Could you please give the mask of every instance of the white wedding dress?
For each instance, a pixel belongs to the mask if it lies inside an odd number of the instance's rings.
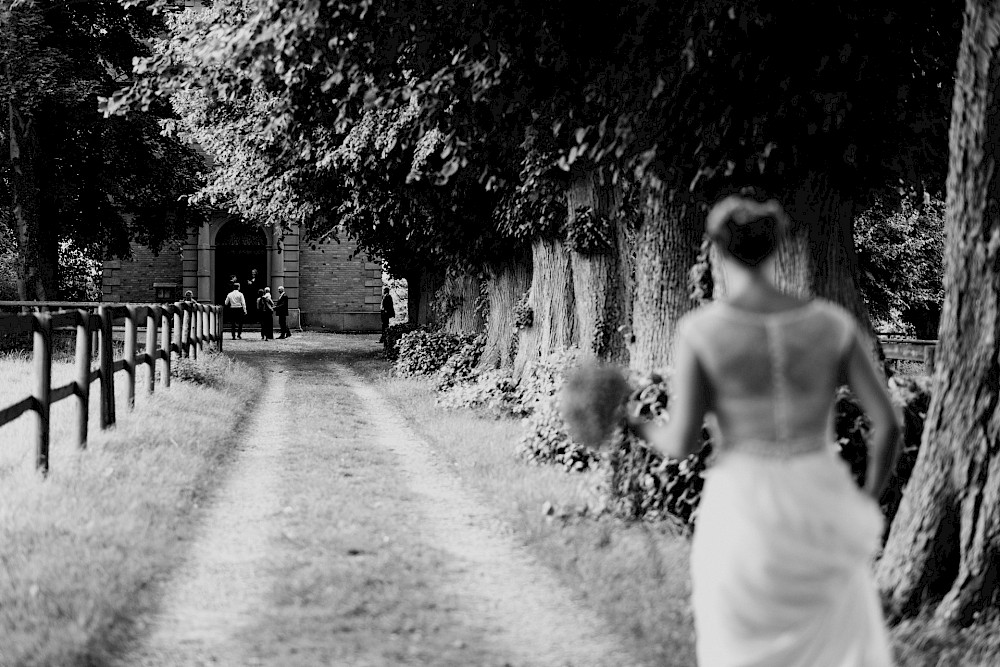
[[[711,387],[710,420],[716,439],[716,462],[707,473],[692,544],[692,595],[699,667],[885,667],[892,664],[888,639],[870,567],[883,530],[883,518],[876,503],[858,489],[833,446],[832,414],[836,388],[842,381],[845,356],[857,333],[853,316],[830,302],[815,300],[800,308],[775,314],[756,314],[717,301],[682,318],[678,332],[694,349]]]

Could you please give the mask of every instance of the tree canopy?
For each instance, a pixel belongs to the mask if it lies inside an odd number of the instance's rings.
[[[4,47],[0,53],[0,108],[6,116],[0,134],[7,148],[0,164],[0,204],[6,211],[3,218],[18,238],[22,296],[55,298],[58,293],[58,251],[60,240],[72,239],[78,248],[90,249],[93,254],[128,255],[130,241],[136,240],[155,248],[166,240],[183,235],[200,214],[183,199],[197,188],[201,159],[193,150],[161,134],[159,118],[170,109],[154,103],[148,112],[103,120],[96,110],[97,97],[112,92],[130,79],[133,59],[150,54],[146,42],[162,30],[162,20],[140,7],[126,8],[115,0],[70,3],[47,1],[7,2],[0,9],[0,38]],[[37,269],[36,279],[28,278]]]

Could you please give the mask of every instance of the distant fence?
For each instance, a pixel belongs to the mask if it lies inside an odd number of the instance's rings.
[[[0,314],[0,335],[30,333],[33,337],[34,390],[32,395],[0,410],[0,428],[29,411],[37,414],[36,467],[45,474],[49,467],[50,409],[52,404],[70,397],[77,398],[76,444],[82,449],[86,446],[89,426],[90,386],[94,380],[100,380],[100,426],[105,429],[115,424],[115,373],[126,371],[125,389],[129,407],[134,405],[137,366],[144,364],[149,368],[148,390],[151,394],[155,389],[157,361],[161,363],[161,384],[170,386],[171,355],[196,357],[207,343],[215,343],[217,350],[222,350],[222,306],[183,302],[162,305],[50,302],[0,302],[0,308],[16,307],[37,311],[14,314]],[[54,389],[51,385],[52,355],[52,333],[60,329],[76,329],[75,362],[76,380]],[[112,342],[114,326],[120,320],[125,325],[123,358],[115,360]],[[137,355],[137,335],[139,322],[145,322],[145,351]],[[97,369],[92,369],[92,335],[97,332]]]
[[[910,361],[919,362],[923,364],[928,374],[933,372],[936,356],[937,340],[923,340],[900,338],[889,336],[878,336],[887,360],[900,361]]]

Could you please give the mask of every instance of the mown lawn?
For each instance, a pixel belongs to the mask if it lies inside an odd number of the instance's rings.
[[[192,513],[216,484],[235,439],[235,426],[248,409],[260,382],[259,372],[222,355],[204,354],[198,362],[186,365],[188,381],[176,380],[169,390],[158,384],[154,396],[145,395],[140,370],[135,411],[128,411],[122,391],[117,395],[118,425],[101,433],[95,401],[91,414],[91,437],[87,450],[79,451],[70,443],[75,404],[68,399],[52,407],[53,433],[50,474],[44,479],[34,469],[34,417],[27,414],[0,431],[0,665],[105,665],[116,648],[136,630],[130,619],[153,606],[157,596],[157,583],[165,578],[191,533]],[[26,358],[14,355],[0,359],[0,405],[8,405],[29,392],[31,370]],[[58,362],[53,369],[54,387],[72,378],[72,365]]]
[[[430,380],[392,377],[388,363],[374,358],[355,361],[354,366],[373,382],[421,434],[453,465],[453,470],[482,495],[484,502],[500,511],[510,530],[566,583],[574,589],[622,635],[634,641],[638,654],[657,665],[694,665],[692,622],[689,609],[688,566],[688,539],[667,529],[647,532],[638,527],[611,520],[580,519],[568,521],[547,517],[543,510],[546,503],[561,506],[582,504],[595,493],[600,480],[592,474],[569,474],[555,468],[526,465],[516,457],[516,447],[525,426],[515,420],[498,420],[469,411],[447,410],[436,405],[436,395]],[[994,667],[1000,663],[1000,622],[986,622],[961,631],[938,628],[924,618],[907,620],[891,630],[899,667]]]

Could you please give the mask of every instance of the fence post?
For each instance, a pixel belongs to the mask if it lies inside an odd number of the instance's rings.
[[[154,392],[155,384],[158,321],[159,307],[150,305],[147,309],[146,340],[146,360],[149,370],[148,390],[151,395]]]
[[[923,351],[923,360],[925,371],[928,375],[933,375],[936,358],[936,345],[926,345]]]
[[[216,316],[214,306],[207,306],[208,326],[208,339],[210,344],[215,341],[216,324],[215,319]]]
[[[205,348],[205,340],[207,332],[207,307],[203,305],[199,304],[200,317],[199,318],[199,352],[204,352]]]
[[[135,398],[136,370],[137,340],[137,324],[136,320],[137,312],[136,306],[126,306],[124,351],[123,355],[127,381],[126,388],[127,404],[130,410],[134,408]]]
[[[172,338],[173,306],[171,305],[162,306],[163,321],[163,325],[161,347],[163,352],[162,377],[162,382],[165,387],[170,387],[171,359],[171,342]]]
[[[99,306],[99,316],[101,321],[100,338],[101,403],[101,426],[104,430],[116,423],[115,407],[112,336],[113,324],[112,308],[105,306]]]
[[[201,306],[198,304],[191,304],[191,333],[190,346],[191,358],[197,360],[199,349],[200,327],[200,310]]]
[[[90,312],[83,310],[79,310],[76,337],[76,356],[75,360],[77,376],[76,391],[78,409],[77,430],[77,446],[82,449],[86,447],[88,432],[91,359]]]
[[[196,304],[187,304],[186,309],[187,324],[185,326],[186,337],[185,350],[186,357],[196,358],[196,352],[194,348]]]
[[[224,328],[223,321],[223,310],[222,306],[215,305],[211,307],[216,311],[216,335],[217,351],[221,353],[223,350]]]
[[[172,310],[173,314],[173,328],[174,332],[171,350],[175,347],[178,360],[183,356],[182,339],[183,315],[183,302],[176,302]]]
[[[36,382],[34,397],[36,401],[35,409],[37,416],[36,462],[36,468],[45,475],[49,469],[50,412],[51,394],[51,315],[38,313],[34,315],[33,360]]]

